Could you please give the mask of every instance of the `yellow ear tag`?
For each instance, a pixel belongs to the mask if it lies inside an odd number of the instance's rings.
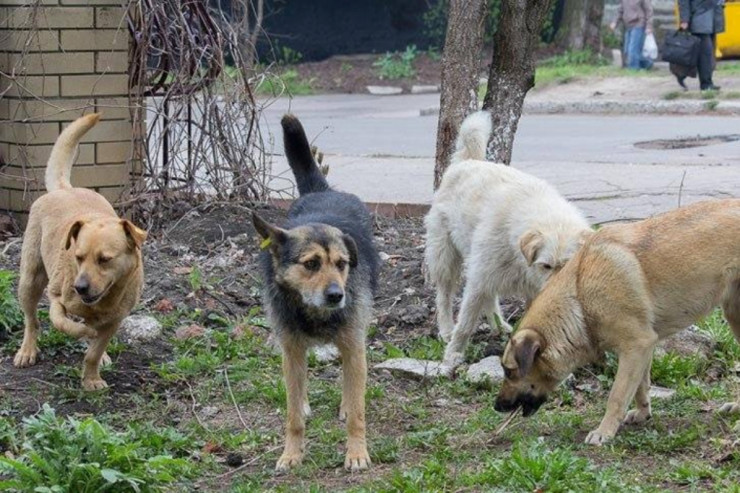
[[[272,242],[272,238],[270,237],[266,238],[260,243],[260,249],[264,250],[270,246]]]

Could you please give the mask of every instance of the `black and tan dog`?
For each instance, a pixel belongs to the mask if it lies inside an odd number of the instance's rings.
[[[335,191],[330,188],[314,160],[302,126],[294,116],[286,115],[282,120],[286,155],[295,176],[300,195],[289,211],[286,223],[281,227],[269,224],[255,214],[253,218],[254,226],[261,237],[264,251],[261,258],[265,283],[264,300],[267,315],[282,347],[288,406],[285,449],[276,466],[277,471],[284,471],[301,463],[304,452],[305,419],[310,412],[307,396],[307,350],[313,343],[332,342],[339,348],[343,365],[343,389],[340,417],[347,420],[348,439],[345,467],[352,470],[366,469],[370,464],[365,437],[365,407],[364,396],[367,376],[365,334],[370,319],[379,265],[378,256],[372,241],[372,225],[370,215],[363,203],[354,195]]]
[[[506,376],[495,405],[498,411],[509,411],[521,406],[525,416],[533,414],[544,402],[548,394],[575,369],[601,358],[605,350],[615,351],[619,360],[618,370],[608,400],[606,413],[598,428],[587,435],[586,443],[599,445],[614,437],[622,423],[639,423],[651,418],[649,390],[652,355],[657,343],[706,316],[715,306],[720,305],[736,339],[740,342],[740,199],[731,199],[698,203],[639,222],[606,227],[594,234],[568,264],[545,285],[507,345],[502,360]],[[730,401],[719,409],[724,412],[740,412],[740,403]],[[626,412],[634,397],[637,409]]]

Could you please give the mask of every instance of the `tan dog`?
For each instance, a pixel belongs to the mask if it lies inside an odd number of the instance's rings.
[[[38,351],[37,342],[39,327],[36,309],[47,283],[50,303],[49,315],[53,326],[75,338],[87,338],[90,344],[83,362],[82,385],[87,390],[101,389],[108,385],[99,375],[99,366],[108,343],[123,320],[138,301],[143,283],[143,272],[140,247],[147,234],[125,219],[120,219],[105,198],[93,191],[70,186],[70,177],[75,151],[82,136],[99,121],[99,114],[91,114],[74,121],[60,135],[52,150],[46,170],[46,186],[48,193],[35,201],[31,208],[23,243],[18,293],[25,320],[24,339],[13,361],[17,368],[35,364]],[[73,320],[69,316],[81,318],[84,323]]]
[[[507,345],[502,360],[506,376],[495,405],[497,411],[509,411],[521,406],[525,416],[533,414],[542,404],[549,393],[575,369],[601,358],[605,350],[615,351],[619,359],[618,371],[608,400],[606,413],[599,427],[587,436],[586,443],[599,445],[614,437],[622,423],[639,423],[651,418],[649,390],[653,350],[658,342],[706,316],[714,307],[721,304],[726,319],[740,342],[740,199],[698,203],[636,223],[610,226],[597,232],[568,264],[546,284]],[[724,412],[740,412],[740,403],[727,403],[719,409]],[[626,412],[634,397],[637,409]]]

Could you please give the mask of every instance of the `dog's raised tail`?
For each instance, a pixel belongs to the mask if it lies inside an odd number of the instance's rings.
[[[451,159],[451,163],[455,163],[467,160],[486,160],[486,154],[487,144],[492,131],[491,115],[486,111],[479,111],[469,115],[463,122],[460,127],[456,142],[456,149]]]
[[[71,123],[61,132],[52,149],[47,165],[45,175],[45,184],[47,191],[51,192],[60,189],[72,188],[70,180],[71,171],[74,161],[76,151],[80,140],[99,120],[101,115],[98,113],[93,113],[79,118]]]
[[[283,131],[285,154],[295,177],[300,196],[310,193],[324,191],[330,188],[326,180],[315,161],[303,127],[299,120],[293,114],[285,114],[281,121]]]

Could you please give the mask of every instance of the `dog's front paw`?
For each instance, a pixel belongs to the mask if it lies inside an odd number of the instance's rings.
[[[345,462],[345,469],[355,472],[368,469],[371,464],[371,461],[366,447],[357,447],[359,448],[349,450],[346,455]]]
[[[628,412],[623,422],[625,424],[638,424],[643,423],[651,419],[652,415],[650,410],[644,409],[633,409]]]
[[[590,445],[601,446],[611,440],[616,435],[602,432],[598,429],[590,432],[585,439],[585,443]]]
[[[718,412],[722,414],[736,414],[740,413],[740,402],[728,402],[719,407]]]
[[[93,378],[83,379],[82,384],[84,390],[89,391],[94,391],[103,389],[108,387],[107,383],[103,379],[98,377],[99,378]]]
[[[277,462],[275,469],[276,473],[284,473],[288,472],[291,468],[299,466],[302,462],[303,454],[301,453],[286,453],[281,456]]]
[[[302,412],[304,419],[306,419],[310,417],[312,413],[312,411],[310,405],[308,401],[304,401],[302,405]]]
[[[14,366],[18,368],[22,368],[32,366],[36,363],[38,352],[38,348],[34,346],[30,348],[24,347],[22,346],[17,352],[14,358]]]

